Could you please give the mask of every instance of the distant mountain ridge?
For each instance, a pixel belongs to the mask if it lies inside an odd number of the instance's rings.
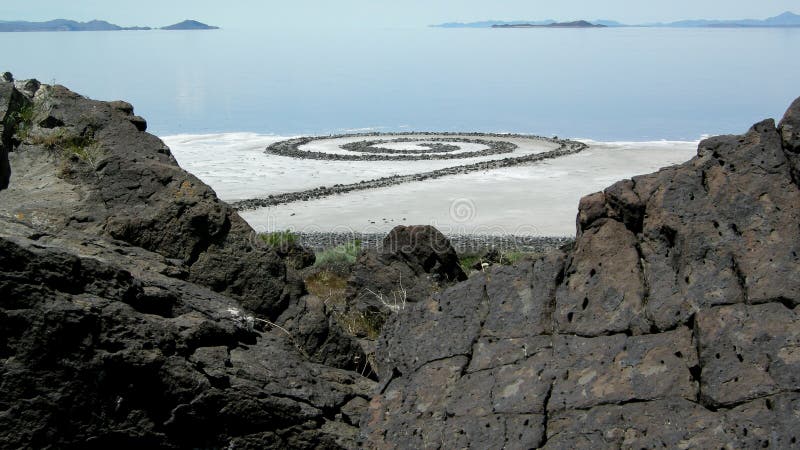
[[[528,23],[518,24],[511,24],[493,25],[492,28],[602,28],[607,27],[606,25],[590,23],[590,22],[583,20],[578,21],[568,22],[560,22],[544,24],[532,24]]]
[[[614,20],[600,19],[592,21],[575,21],[579,22],[585,22],[595,25],[601,25],[605,27],[660,27],[683,28],[789,28],[800,27],[800,16],[788,11],[779,15],[762,20],[756,19],[722,20],[684,20],[666,23],[662,22],[641,24],[625,24]],[[517,28],[547,26],[552,26],[562,23],[576,23],[574,22],[559,22],[552,19],[531,21],[519,20],[511,21],[491,20],[465,23],[457,22],[444,23],[431,26],[443,28]]]
[[[87,22],[80,22],[72,20],[59,19],[42,22],[8,21],[0,21],[0,32],[17,32],[40,31],[109,31],[132,30],[148,30],[152,28],[148,27],[123,27],[101,20],[94,20]]]
[[[151,30],[154,28],[137,26],[129,27],[124,27],[101,20],[94,20],[86,22],[80,22],[72,20],[62,19],[40,22],[16,21],[0,21],[0,32],[59,32],[82,31],[128,31]],[[218,27],[210,26],[194,20],[187,20],[182,22],[165,27],[159,28],[163,30],[203,30],[218,29]]]
[[[775,28],[800,27],[800,15],[795,14],[787,11],[779,15],[762,20],[752,19],[726,20],[685,20],[674,22],[648,24],[644,26],[661,27],[688,28],[716,28],[720,27],[743,28],[755,27],[756,28]]]

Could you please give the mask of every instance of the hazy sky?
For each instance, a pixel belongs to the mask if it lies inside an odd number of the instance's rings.
[[[418,26],[449,21],[473,21],[487,19],[553,19],[557,20],[594,19],[613,19],[628,23],[636,23],[698,18],[720,19],[765,18],[789,10],[800,14],[799,0],[674,0],[655,2],[644,0],[416,0],[387,1],[383,0],[212,0],[140,0],[133,2],[114,0],[35,0],[15,1],[3,0],[0,6],[0,20],[44,20],[58,18],[67,18],[79,20],[102,19],[121,25],[139,25],[160,26],[191,18],[224,27],[248,27],[260,24],[269,26],[338,25]]]

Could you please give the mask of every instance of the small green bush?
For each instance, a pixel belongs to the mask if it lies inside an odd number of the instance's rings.
[[[59,129],[45,134],[37,134],[31,137],[31,143],[35,145],[39,145],[51,150],[55,150],[63,152],[64,156],[75,155],[79,157],[88,148],[96,145],[96,143],[91,137],[78,135],[70,133],[64,128]]]
[[[29,143],[43,147],[51,152],[55,156],[61,160],[61,174],[65,176],[73,173],[81,165],[89,169],[101,180],[102,176],[98,172],[101,163],[107,156],[106,150],[90,137],[73,134],[62,128],[52,132],[37,134],[29,136]]]
[[[526,257],[533,257],[538,254],[531,252],[524,252],[516,251],[514,252],[507,252],[501,254],[501,263],[505,265],[511,265],[515,264],[519,261]]]
[[[473,267],[480,262],[485,262],[502,265],[512,265],[526,258],[534,258],[540,255],[535,252],[513,251],[504,251],[499,254],[499,259],[495,261],[489,261],[484,259],[486,255],[473,253],[460,255],[459,263],[463,271],[468,274],[474,270],[477,270]]]
[[[287,248],[293,245],[297,242],[298,238],[297,236],[289,230],[279,231],[259,234],[259,238],[267,245],[274,248]]]
[[[474,254],[470,254],[468,255],[462,255],[459,260],[459,263],[463,271],[468,274],[472,271],[475,264],[482,259],[480,255]]]
[[[352,336],[367,337],[373,340],[377,339],[386,317],[379,312],[371,310],[361,311],[349,308],[347,301],[347,283],[349,274],[338,273],[327,266],[316,270],[305,278],[305,284],[309,293],[323,300],[327,311],[339,324],[345,332]],[[346,245],[351,252],[361,244],[351,243]],[[343,254],[345,245],[336,248],[341,250],[337,255]],[[332,264],[330,259],[326,264]],[[329,249],[328,254],[333,254]]]
[[[18,111],[11,114],[11,120],[15,123],[18,137],[22,140],[28,139],[33,122],[33,118],[35,113],[33,104],[27,104]]]
[[[349,265],[354,264],[358,255],[361,250],[361,240],[355,240],[330,249],[328,249],[316,254],[316,261],[313,267],[325,267]]]

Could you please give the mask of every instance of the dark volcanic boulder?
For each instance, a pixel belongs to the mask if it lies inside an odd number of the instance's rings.
[[[794,183],[800,185],[800,98],[798,98],[786,113],[779,125],[779,129],[787,155],[792,167],[792,175]]]
[[[61,86],[41,86],[36,90],[32,109],[25,111],[17,107],[15,128],[25,132],[17,134],[22,144],[11,150],[10,159],[14,176],[0,203],[0,213],[8,217],[20,217],[48,231],[68,228],[107,236],[181,261],[186,266],[188,279],[240,300],[245,307],[262,315],[275,318],[303,286],[289,279],[283,258],[255,237],[255,233],[232,208],[218,199],[212,189],[179,167],[166,146],[156,137],[144,132],[143,120],[133,115],[133,106],[124,102],[103,102],[87,99]],[[0,83],[0,98],[15,100],[24,97],[9,83]]]
[[[309,359],[333,367],[355,371],[359,373],[368,373],[368,359],[364,350],[359,344],[355,337],[345,332],[326,307],[324,300],[312,295],[307,295],[292,303],[276,321],[280,326],[291,334],[293,340]]]
[[[28,105],[29,101],[18,91],[14,88],[12,82],[0,82],[0,191],[8,187],[11,175],[11,170],[9,162],[9,153],[13,147],[12,137],[16,129],[16,125],[19,118],[19,112]],[[13,79],[9,74],[9,78]]]
[[[715,137],[699,143],[698,155],[689,162],[619,183],[581,200],[575,248],[511,267],[494,268],[409,307],[387,320],[375,355],[382,383],[361,423],[366,448],[712,448],[795,447],[800,436],[800,376],[798,305],[800,301],[800,192],[798,181],[800,100],[795,101],[777,129],[772,119],[755,125],[745,135]]]
[[[436,281],[445,282],[464,281],[466,277],[459,264],[458,256],[447,238],[433,226],[397,226],[388,234],[379,250],[379,255],[385,261],[395,259],[405,261],[409,267],[421,273],[428,273]]]
[[[396,226],[386,237],[379,249],[364,251],[357,260],[347,286],[348,308],[374,318],[378,328],[388,314],[402,310],[407,303],[413,303],[425,300],[433,293],[467,278],[460,266],[457,254],[447,238],[433,226]]]
[[[424,300],[433,291],[467,278],[460,266],[457,254],[447,238],[432,226],[396,226],[386,237],[377,250],[367,251],[361,254],[356,263],[353,274],[348,283],[350,297],[362,297],[369,292],[374,298],[375,294],[398,299],[402,298],[408,302],[416,302]]]
[[[22,224],[0,219],[0,448],[327,448],[352,447],[357,431],[353,417],[363,412],[372,382],[356,374],[308,362],[279,330],[263,334],[258,322],[246,314],[235,301],[200,286],[174,278],[181,270],[175,262],[154,253],[73,232],[48,235]]]
[[[304,300],[302,283],[293,277],[285,259],[294,257],[293,268],[307,264],[312,257],[297,248],[281,254],[258,239],[248,225],[207,186],[178,167],[166,146],[156,137],[143,132],[145,122],[133,115],[133,106],[124,102],[105,103],[86,99],[62,87],[17,82],[25,90],[21,92],[10,83],[0,83],[0,178],[11,178],[7,189],[0,190],[0,448],[354,448],[358,418],[364,412],[373,382],[355,372],[330,367],[358,368],[350,361],[360,356],[354,342],[324,327],[316,328],[315,305]],[[271,319],[283,314],[299,324],[290,331],[273,326]]]

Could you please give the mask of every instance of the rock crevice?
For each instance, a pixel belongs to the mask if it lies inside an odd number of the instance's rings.
[[[440,436],[429,448],[449,448],[467,442],[489,448],[744,447],[772,445],[787,448],[797,444],[800,328],[795,309],[800,300],[800,196],[796,172],[800,100],[794,103],[778,127],[770,120],[757,123],[745,135],[710,138],[700,143],[697,156],[687,163],[624,181],[580,201],[575,247],[563,254],[553,253],[532,263],[490,270],[390,319],[378,344],[377,357],[386,367],[402,367],[388,388],[375,396],[361,425],[366,447],[395,448],[427,445],[423,436]],[[466,342],[474,342],[472,356],[466,369],[450,363]],[[489,294],[489,312],[482,327],[477,295],[483,289]],[[509,440],[512,418],[530,417],[522,433]],[[419,363],[435,359],[436,377],[430,366]],[[441,329],[461,331],[450,335]]]

